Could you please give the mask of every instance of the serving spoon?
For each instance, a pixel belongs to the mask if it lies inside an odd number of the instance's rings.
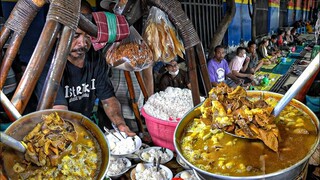
[[[0,132],[0,142],[1,142],[10,147],[20,152],[25,153],[26,151],[26,146],[24,145],[19,141],[18,141],[10,136],[2,132]],[[1,104],[9,110],[13,117],[11,118],[18,119],[22,116],[21,115],[13,105],[7,97],[3,92],[4,91],[0,90],[0,96]]]
[[[288,90],[285,94],[276,105],[271,113],[275,118],[277,117],[286,106],[297,94],[308,81],[319,69],[320,63],[319,58],[320,60],[320,53],[318,53],[318,54],[307,67],[303,72],[297,79],[294,83]],[[240,136],[236,135],[236,134],[225,131],[224,132],[235,137],[247,139],[256,139],[258,138],[253,138]]]

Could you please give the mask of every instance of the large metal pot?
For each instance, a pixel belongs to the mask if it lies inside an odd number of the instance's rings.
[[[101,159],[101,163],[98,174],[97,179],[103,179],[107,173],[107,169],[109,160],[109,155],[110,153],[108,144],[106,139],[103,133],[97,125],[96,125],[90,120],[84,116],[78,113],[64,110],[55,110],[51,109],[49,110],[44,110],[31,113],[20,118],[10,125],[5,132],[6,134],[11,136],[17,140],[21,141],[23,138],[25,136],[34,128],[36,124],[42,121],[40,116],[50,114],[54,112],[57,112],[61,118],[66,119],[70,121],[77,121],[90,132],[96,139],[100,146],[102,155]],[[14,163],[11,156],[7,153],[13,150],[12,149],[3,151],[3,149],[8,148],[4,146],[0,152],[2,157],[4,170],[7,172],[12,168]],[[15,151],[19,154],[20,152]]]
[[[283,179],[290,180],[297,179],[298,175],[306,168],[309,159],[316,149],[319,144],[320,139],[319,134],[320,127],[319,126],[319,121],[315,114],[306,106],[300,102],[296,100],[291,100],[290,104],[300,109],[309,115],[312,119],[317,129],[317,137],[312,147],[310,152],[301,160],[290,167],[281,170],[273,173],[263,175],[242,177],[228,176],[211,173],[198,168],[186,160],[183,156],[181,152],[180,141],[184,130],[188,123],[196,117],[200,116],[200,112],[198,109],[196,112],[195,108],[199,107],[200,105],[189,111],[185,117],[180,121],[175,130],[174,137],[174,144],[176,151],[181,158],[191,167],[198,173],[201,178],[206,180],[213,179],[259,179],[276,180]],[[248,91],[247,93],[249,97],[257,97],[257,98],[261,97],[261,93],[263,93],[265,97],[273,97],[279,100],[281,99],[283,95],[277,93],[257,91]]]

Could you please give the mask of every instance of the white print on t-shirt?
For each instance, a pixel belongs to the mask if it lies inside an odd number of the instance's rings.
[[[225,79],[225,70],[222,68],[218,68],[216,72],[218,76],[217,81],[220,82],[224,81]]]
[[[95,90],[95,79],[91,79],[91,84],[81,84],[81,86],[73,86],[71,87],[67,85],[65,87],[65,98],[70,98],[69,101],[69,103],[77,100],[81,100],[84,97],[89,97],[89,94],[91,90]]]

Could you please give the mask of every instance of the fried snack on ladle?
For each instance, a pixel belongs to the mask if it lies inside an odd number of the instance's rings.
[[[33,130],[29,134],[23,138],[23,142],[27,145],[25,156],[25,160],[33,163],[39,166],[51,165],[54,166],[58,164],[60,156],[67,151],[70,151],[72,148],[72,143],[77,141],[78,135],[73,124],[71,122],[63,120],[57,113],[53,113],[48,115],[43,115],[42,118],[43,122],[37,124]]]
[[[211,127],[221,129],[234,135],[246,138],[255,139],[259,139],[263,141],[265,145],[274,151],[278,152],[279,135],[280,137],[278,128],[275,123],[273,115],[271,114],[273,107],[265,102],[264,99],[256,100],[255,101],[248,99],[246,91],[242,87],[232,88],[228,87],[225,83],[221,83],[216,87],[212,88],[212,89],[209,93],[209,97],[205,101],[199,109],[200,109],[203,118],[210,119],[212,123]]]

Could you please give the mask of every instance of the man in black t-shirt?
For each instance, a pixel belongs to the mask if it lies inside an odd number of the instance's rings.
[[[120,103],[116,98],[114,94],[114,89],[108,76],[107,65],[104,59],[96,57],[92,53],[88,53],[91,46],[90,36],[80,29],[78,28],[76,31],[71,44],[70,51],[64,72],[53,108],[56,109],[60,109],[69,110],[81,113],[89,118],[94,106],[94,102],[96,98],[100,99],[106,114],[112,122],[117,126],[119,130],[130,136],[134,136],[135,135],[126,124],[122,116]],[[41,76],[37,84],[36,93],[39,98],[39,96],[45,81],[45,76]],[[81,8],[83,14],[86,9]],[[44,73],[49,69],[45,68]]]

